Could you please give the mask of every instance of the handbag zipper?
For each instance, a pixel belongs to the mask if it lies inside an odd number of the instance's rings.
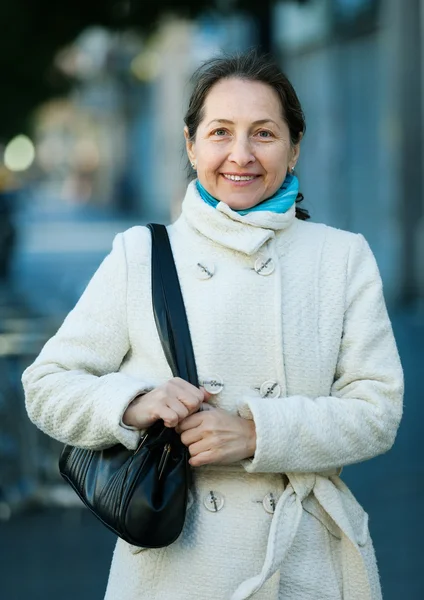
[[[158,476],[159,480],[161,478],[166,465],[170,454],[171,446],[169,443],[164,446],[164,448],[159,464],[158,469],[159,473]]]
[[[147,432],[141,439],[138,446],[134,452],[135,455],[140,449],[143,445],[148,437],[148,436]]]

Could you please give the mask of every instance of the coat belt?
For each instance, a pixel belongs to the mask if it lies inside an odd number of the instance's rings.
[[[339,529],[341,541],[342,571],[343,581],[343,600],[376,600],[372,595],[371,587],[366,566],[357,542],[356,536],[340,497],[339,491],[333,482],[337,478],[342,485],[344,485],[334,472],[331,474],[333,481],[329,479],[330,473],[323,474],[315,473],[310,474],[286,473],[289,482],[284,492],[277,503],[272,521],[268,538],[266,554],[261,572],[255,576],[242,582],[231,597],[231,600],[245,600],[249,598],[262,587],[265,582],[281,567],[284,560],[291,547],[299,527],[303,511],[303,502],[310,494],[314,495],[323,509],[334,522]]]

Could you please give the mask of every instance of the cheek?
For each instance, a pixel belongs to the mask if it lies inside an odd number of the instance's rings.
[[[271,173],[277,176],[282,173],[284,173],[287,169],[289,158],[287,150],[284,148],[277,152],[267,152],[263,154],[262,159],[263,165],[269,173]]]
[[[200,153],[198,160],[198,166],[206,171],[213,171],[221,166],[222,163],[225,159],[225,155],[220,148],[209,148],[207,152]]]

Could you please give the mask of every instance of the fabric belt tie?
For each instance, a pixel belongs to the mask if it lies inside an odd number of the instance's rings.
[[[231,597],[231,600],[246,600],[259,590],[270,577],[280,568],[291,547],[299,527],[303,511],[303,501],[312,493],[324,510],[337,526],[340,532],[341,544],[343,586],[343,600],[376,600],[372,595],[367,569],[357,542],[356,537],[341,499],[338,487],[326,476],[322,474],[309,474],[287,473],[288,484],[276,506],[269,533],[265,559],[261,572],[257,575],[242,582]],[[340,487],[345,486],[339,478],[335,476],[331,479],[340,481]]]

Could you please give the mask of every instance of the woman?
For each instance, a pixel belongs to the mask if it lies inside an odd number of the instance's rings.
[[[393,444],[402,411],[402,372],[383,298],[381,282],[373,255],[362,236],[305,221],[307,214],[296,206],[299,184],[294,172],[305,127],[302,110],[292,85],[274,64],[254,53],[209,61],[196,74],[184,128],[188,156],[198,178],[189,184],[179,219],[168,228],[186,306],[201,386],[200,390],[172,376],[161,349],[151,308],[150,269],[150,237],[145,227],[135,227],[116,237],[112,250],[90,282],[78,304],[23,377],[29,415],[40,428],[63,442],[101,450],[118,442],[135,449],[142,430],[161,418],[168,427],[176,427],[189,451],[195,477],[184,530],[177,541],[165,549],[139,550],[118,539],[106,594],[106,600],[239,600],[245,598],[287,600],[374,600],[382,598],[366,514],[339,478],[342,467],[386,452]]]

